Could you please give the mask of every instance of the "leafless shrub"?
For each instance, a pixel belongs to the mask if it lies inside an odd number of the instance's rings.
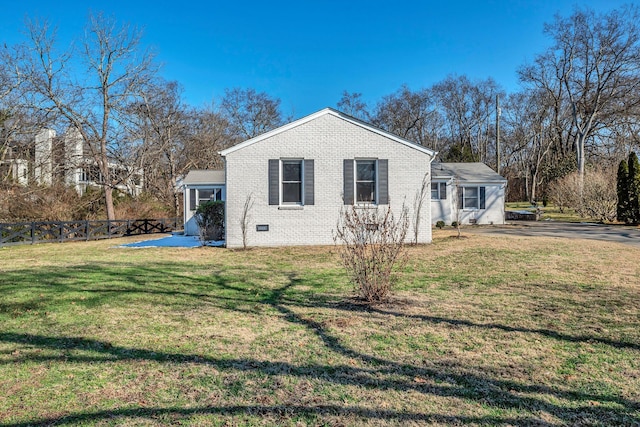
[[[606,221],[611,222],[616,218],[617,205],[616,182],[615,174],[608,170],[587,170],[584,179],[582,195],[582,200],[578,212],[582,215],[595,219],[602,222]]]
[[[115,214],[117,219],[133,219],[156,218],[169,218],[174,216],[169,204],[164,204],[156,198],[148,193],[144,193],[136,197],[121,193],[119,193],[115,201]]]
[[[595,169],[588,169],[585,174],[582,183],[577,171],[553,182],[550,187],[550,193],[551,199],[561,212],[567,207],[572,208],[581,216],[591,218],[600,221],[612,221],[616,218],[617,199],[615,174],[605,170]]]
[[[334,235],[334,243],[342,245],[340,253],[343,264],[360,296],[367,302],[372,303],[383,301],[390,293],[392,286],[394,268],[399,268],[405,264],[407,260],[405,241],[409,225],[408,210],[404,205],[397,221],[389,207],[385,210],[374,207],[358,207],[354,206],[341,212]]]
[[[549,187],[549,197],[551,201],[563,214],[566,208],[575,208],[579,203],[579,195],[580,181],[577,173],[571,173],[552,182]]]
[[[0,190],[0,222],[41,221],[62,221],[78,219],[82,219],[83,209],[82,200],[74,190],[60,185],[49,187],[38,186],[24,187],[16,185]]]

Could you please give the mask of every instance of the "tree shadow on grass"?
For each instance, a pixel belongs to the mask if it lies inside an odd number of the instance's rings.
[[[427,422],[450,424],[473,423],[481,425],[509,424],[528,425],[545,425],[544,421],[534,415],[544,411],[569,424],[587,423],[617,425],[640,423],[638,416],[640,404],[623,398],[577,392],[495,378],[473,372],[472,367],[440,366],[433,368],[398,362],[361,352],[346,345],[319,323],[296,312],[295,307],[325,307],[346,310],[368,310],[385,315],[402,316],[424,321],[503,330],[510,332],[535,333],[570,342],[595,340],[593,338],[565,336],[552,331],[523,329],[493,324],[486,325],[460,320],[399,313],[372,307],[338,304],[328,298],[313,294],[301,294],[294,289],[307,283],[291,272],[286,285],[248,297],[248,287],[230,283],[222,277],[196,278],[182,274],[163,286],[181,283],[184,290],[194,283],[229,292],[224,298],[231,300],[238,299],[238,305],[258,303],[273,308],[288,322],[302,325],[317,336],[329,351],[361,362],[361,367],[346,365],[302,365],[246,359],[215,358],[197,354],[173,353],[117,346],[109,342],[78,337],[59,337],[22,333],[0,333],[0,342],[15,343],[39,349],[62,350],[60,355],[40,354],[8,355],[2,363],[39,362],[91,363],[112,361],[145,360],[161,362],[206,364],[224,372],[250,371],[268,375],[288,375],[309,379],[318,379],[338,385],[354,385],[373,390],[411,391],[429,395],[470,400],[494,409],[508,409],[523,412],[523,417],[515,419],[495,416],[473,417],[377,410],[343,405],[255,406],[207,406],[192,408],[173,407],[121,409],[77,413],[51,419],[37,419],[5,426],[47,425],[64,423],[96,421],[116,417],[158,417],[170,414],[187,417],[199,414],[235,415],[244,413],[289,417],[316,414],[328,416],[352,416],[368,419]],[[121,292],[154,293],[200,300],[213,304],[222,296],[215,292],[191,292],[160,289],[143,289],[141,281],[137,286]],[[590,406],[590,401],[615,403],[615,407]],[[163,277],[165,269],[155,270],[149,266],[147,274]],[[617,348],[637,350],[637,346],[616,345],[602,341]],[[551,398],[523,396],[530,393],[543,394]],[[119,292],[115,290],[94,289],[96,293]],[[568,404],[553,403],[556,399],[569,400]],[[416,382],[416,378],[423,378],[428,381]],[[117,276],[116,270],[108,272]]]
[[[512,332],[532,334],[537,334],[560,341],[575,343],[594,343],[603,344],[620,349],[627,349],[640,351],[640,343],[613,340],[606,338],[589,335],[573,335],[561,333],[550,329],[517,327],[495,323],[479,323],[466,320],[416,314],[408,314],[382,309],[372,306],[349,304],[336,304],[331,306],[336,309],[340,309],[350,311],[362,311],[398,317],[414,319],[435,324],[446,324],[473,328],[494,329],[508,332]]]
[[[213,358],[195,354],[169,353],[113,345],[107,342],[76,337],[57,338],[25,334],[0,333],[0,342],[18,343],[43,349],[63,350],[63,354],[52,356],[31,355],[15,357],[5,363],[63,361],[67,363],[90,363],[134,360],[211,365],[222,371],[250,371],[270,375],[288,375],[310,379],[321,378],[325,381],[340,385],[356,385],[368,389],[382,390],[413,391],[428,395],[476,400],[484,405],[530,412],[534,414],[544,410],[568,423],[609,421],[610,424],[622,424],[640,421],[633,412],[640,409],[639,403],[618,399],[613,400],[621,407],[617,409],[589,406],[586,401],[606,401],[611,399],[604,396],[563,391],[483,377],[470,373],[433,369],[404,364],[360,353],[343,346],[335,339],[309,321],[298,318],[294,321],[306,324],[317,332],[332,351],[363,361],[370,369],[344,365],[294,365],[282,362],[268,362],[250,359],[233,359]],[[250,408],[257,414],[283,411],[292,415],[316,413],[339,416],[347,415],[388,420],[405,420],[453,423],[544,425],[543,421],[532,416],[524,416],[516,420],[502,417],[472,417],[375,410],[365,408],[328,405],[291,407],[287,406],[257,406],[248,407],[236,406],[185,408],[141,408],[83,412],[55,418],[29,420],[22,423],[4,424],[0,426],[47,425],[121,417],[142,416],[150,417],[170,413],[178,415],[209,414],[235,414]],[[573,401],[569,407],[563,407],[536,397],[521,396],[532,392],[546,394]],[[436,380],[429,384],[415,382],[416,376]],[[87,350],[103,356],[86,355]],[[84,351],[82,355],[74,354],[73,351]],[[381,375],[388,375],[387,379],[381,379]]]
[[[396,411],[377,409],[369,409],[355,406],[339,405],[320,405],[312,406],[290,405],[283,406],[239,405],[231,406],[205,406],[192,408],[170,407],[154,407],[123,409],[88,412],[54,418],[50,418],[24,422],[0,424],[0,427],[15,427],[42,426],[83,423],[107,420],[114,422],[126,421],[131,418],[162,419],[166,416],[171,416],[171,421],[176,422],[176,415],[184,421],[190,417],[206,415],[267,417],[282,422],[303,416],[314,418],[318,416],[329,416],[365,420],[379,420],[401,422],[423,422],[453,425],[467,424],[482,425],[534,425],[542,427],[551,425],[531,417],[513,418],[507,418],[488,416],[453,416],[437,414],[424,414],[408,411]]]

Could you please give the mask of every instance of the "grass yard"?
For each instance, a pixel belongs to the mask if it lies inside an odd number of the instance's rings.
[[[640,249],[602,242],[468,235],[456,240],[448,230],[434,232],[434,245],[410,248],[410,262],[401,273],[394,300],[368,309],[354,301],[334,247],[255,249],[246,252],[209,248],[113,248],[120,240],[0,248],[0,426],[57,425],[350,425],[629,425],[640,424]]]

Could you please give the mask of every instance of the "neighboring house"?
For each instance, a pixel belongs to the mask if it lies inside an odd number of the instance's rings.
[[[439,221],[444,221],[447,226],[456,221],[465,224],[504,224],[505,220],[504,208],[505,204],[505,191],[507,180],[483,163],[439,163],[433,162],[432,167],[431,191],[432,225]]]
[[[403,205],[409,208],[409,218],[413,217],[413,201],[425,176],[430,174],[431,163],[436,153],[432,150],[379,129],[333,109],[327,108],[220,152],[225,160],[225,176],[226,192],[222,197],[226,200],[226,247],[240,247],[243,240],[240,224],[245,206],[249,206],[247,243],[253,246],[309,245],[333,244],[333,234],[342,210],[355,206],[363,208],[375,206],[385,209],[390,205],[396,216],[400,215]],[[431,242],[431,212],[425,204],[422,214],[418,243]]]
[[[36,135],[32,152],[26,158],[10,155],[0,165],[0,173],[6,170],[8,175],[17,183],[26,186],[32,183],[40,185],[49,186],[55,183],[62,183],[74,187],[81,196],[90,187],[99,186],[102,181],[102,176],[96,163],[88,154],[81,136],[77,130],[69,129],[63,136],[57,136],[55,131],[50,129],[44,129]],[[115,186],[119,190],[137,196],[142,190],[142,171],[120,163],[109,162],[110,173],[115,177],[119,178],[119,183]]]
[[[195,220],[194,215],[198,206],[203,202],[213,200],[225,200],[225,180],[224,171],[220,170],[191,170],[182,181],[183,196],[184,204],[184,230],[186,235],[199,235],[198,225]]]

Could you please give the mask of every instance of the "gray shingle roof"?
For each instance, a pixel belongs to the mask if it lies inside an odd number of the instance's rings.
[[[183,181],[184,186],[185,185],[216,184],[221,185],[225,184],[225,174],[223,170],[190,170],[186,176]]]
[[[468,163],[438,163],[434,162],[432,165],[432,175],[434,178],[441,177],[455,177],[462,181],[481,182],[504,181],[507,180],[485,164],[480,162]]]

